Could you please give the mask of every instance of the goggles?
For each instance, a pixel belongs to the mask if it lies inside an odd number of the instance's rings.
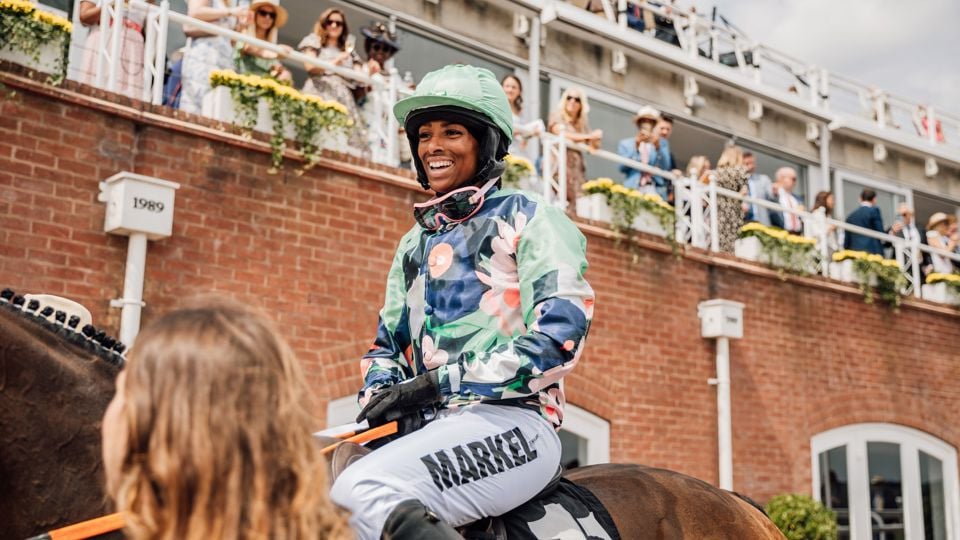
[[[485,201],[485,194],[496,182],[499,178],[495,177],[479,188],[475,186],[469,186],[457,189],[441,196],[422,203],[414,204],[414,216],[417,222],[424,228],[433,232],[450,223],[459,223],[471,217],[478,211]]]

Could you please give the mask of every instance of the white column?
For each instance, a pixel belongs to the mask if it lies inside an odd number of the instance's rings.
[[[120,332],[120,339],[125,345],[131,346],[138,333],[140,328],[141,313],[147,248],[147,236],[143,233],[136,232],[129,235],[128,250],[125,270],[123,298],[119,301],[122,303]]]
[[[716,367],[717,406],[718,414],[718,454],[719,488],[733,491],[733,461],[732,438],[732,427],[730,385],[729,342],[727,337],[717,337]]]

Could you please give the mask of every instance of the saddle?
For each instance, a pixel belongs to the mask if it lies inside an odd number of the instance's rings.
[[[501,516],[485,518],[457,529],[466,540],[532,540],[555,537],[612,540],[619,540],[619,534],[612,519],[603,506],[587,489],[577,485],[562,477],[562,467],[558,467],[557,471],[545,487],[529,501]],[[370,453],[371,449],[349,442],[343,442],[335,448],[330,459],[331,485],[343,471]]]

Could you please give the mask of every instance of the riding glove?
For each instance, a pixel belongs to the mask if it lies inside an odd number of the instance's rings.
[[[437,371],[430,371],[406,382],[389,386],[374,394],[358,415],[357,423],[366,419],[371,427],[375,427],[413,413],[418,412],[425,407],[438,403],[441,399]]]

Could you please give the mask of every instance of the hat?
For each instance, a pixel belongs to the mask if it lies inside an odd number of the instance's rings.
[[[288,11],[280,5],[279,0],[253,0],[249,7],[250,11],[256,12],[258,8],[265,6],[273,7],[277,15],[275,22],[274,28],[280,28],[284,26],[288,19]]]
[[[392,48],[396,51],[400,51],[400,46],[396,39],[396,35],[390,32],[388,27],[383,23],[378,21],[373,23],[368,27],[361,28],[361,33],[369,40],[370,40],[382,43]]]
[[[634,118],[634,123],[639,123],[643,119],[649,119],[655,122],[660,120],[661,116],[660,112],[654,108],[649,106],[642,106],[637,112]]]
[[[949,216],[943,212],[937,212],[929,217],[926,228],[929,230],[933,229],[941,223],[949,220]]]

